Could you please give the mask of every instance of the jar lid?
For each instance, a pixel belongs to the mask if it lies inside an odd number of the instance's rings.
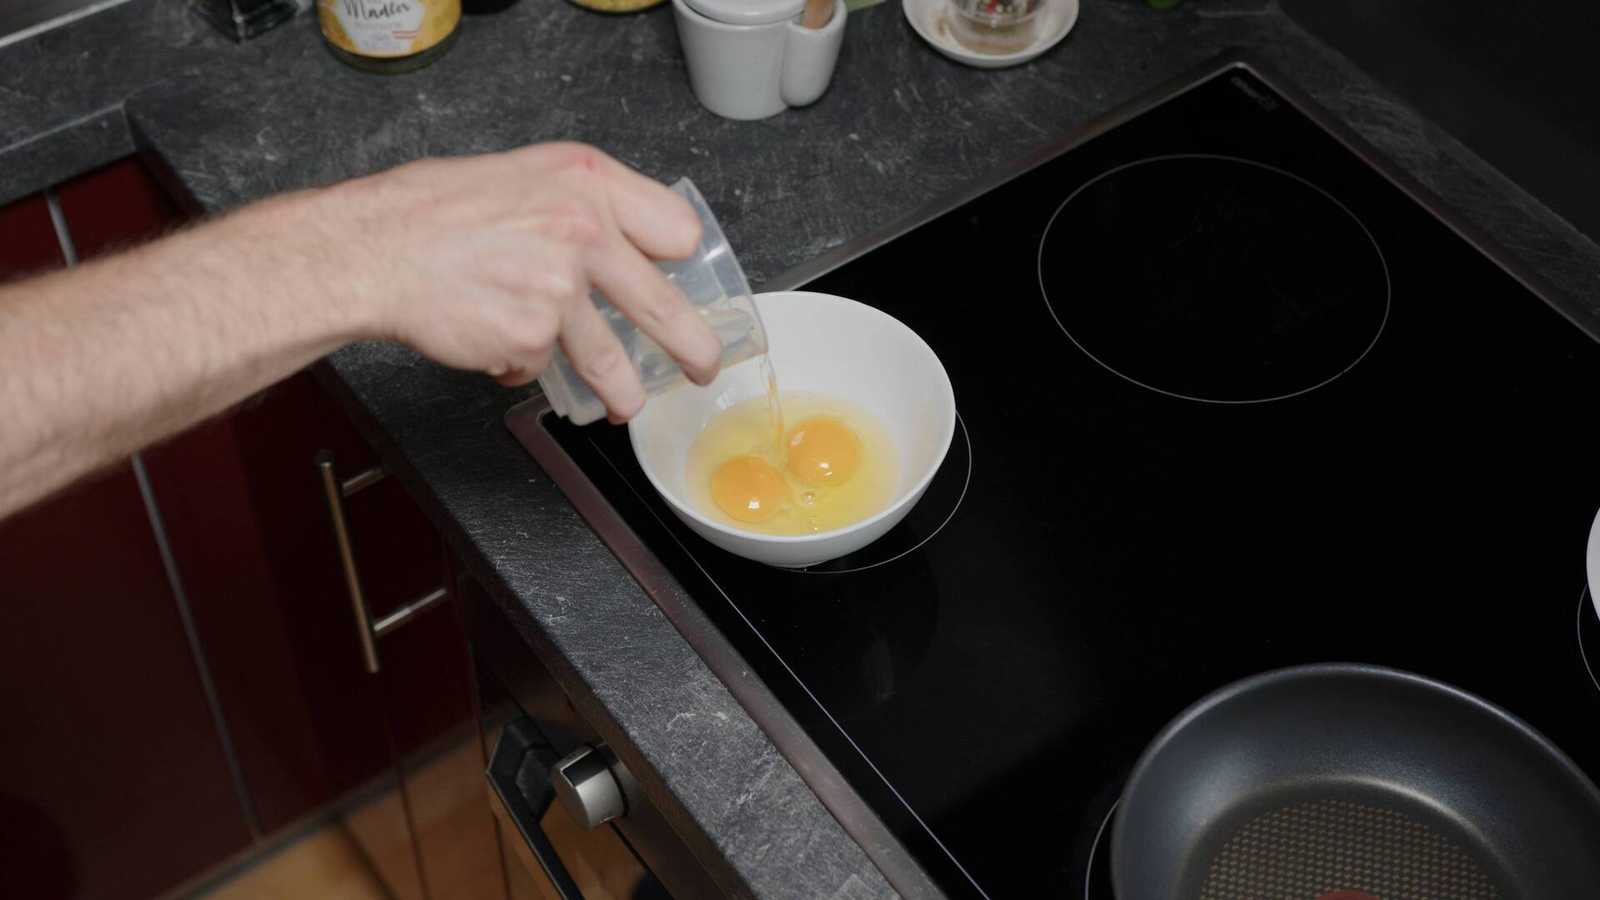
[[[687,6],[704,16],[720,23],[738,25],[759,25],[783,21],[797,17],[804,8],[805,0],[684,0]]]

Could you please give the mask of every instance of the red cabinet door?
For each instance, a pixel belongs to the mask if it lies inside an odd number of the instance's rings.
[[[387,784],[405,788],[409,803],[376,800],[351,813],[347,820],[398,897],[420,896],[424,855],[433,897],[467,897],[438,876],[475,855],[457,839],[442,844],[431,835],[487,832],[489,813],[480,801],[481,820],[455,803],[463,772],[481,801],[480,771],[467,754],[445,752],[476,733],[465,638],[451,603],[435,606],[381,640],[378,651],[384,667],[378,676],[367,673],[315,457],[330,450],[342,478],[375,464],[375,457],[341,410],[307,372],[273,386],[228,412],[141,453],[257,821],[265,833],[280,829],[359,788]],[[388,478],[346,499],[345,511],[368,606],[377,618],[449,581],[442,541],[397,481]],[[137,160],[129,159],[62,186],[58,192],[67,224],[83,260],[179,225],[182,216]],[[420,837],[417,818],[443,820],[450,821]],[[420,794],[413,781],[431,786]]]
[[[130,467],[124,464],[0,522],[0,698],[5,717],[0,746],[0,865],[8,897],[144,898],[159,893],[248,845],[251,839],[140,491]],[[61,264],[45,203],[34,198],[0,211],[0,277]]]
[[[44,195],[32,195],[0,208],[0,284],[26,274],[58,268],[64,263],[50,219]]]
[[[383,719],[383,692],[364,670],[314,457],[328,448],[348,473],[372,463],[372,455],[339,410],[307,374],[300,374],[261,393],[228,412],[141,453],[260,827],[271,833],[388,771],[394,765]],[[138,159],[127,158],[58,187],[60,207],[81,260],[150,239],[181,224],[183,216]],[[378,615],[441,575],[437,539],[396,484],[381,484],[365,493],[351,516]]]
[[[137,157],[128,157],[59,185],[56,190],[61,209],[80,260],[87,260],[110,251],[142,243],[178,226],[185,218]]]
[[[143,454],[240,758],[264,830],[276,829],[382,774],[394,762],[383,713],[388,700],[380,680],[366,673],[315,458],[319,450],[331,449],[345,476],[372,462],[372,457],[338,408],[309,375],[301,374],[269,389],[235,411]],[[356,557],[374,615],[380,615],[442,583],[443,559],[439,540],[398,483],[388,479],[348,499],[346,508]],[[413,628],[441,610],[430,610]]]

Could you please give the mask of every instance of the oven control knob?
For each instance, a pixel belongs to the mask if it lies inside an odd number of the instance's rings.
[[[621,764],[606,746],[583,746],[564,757],[552,767],[550,779],[558,800],[576,822],[590,829],[623,816],[627,810],[623,787],[613,769],[621,769]]]

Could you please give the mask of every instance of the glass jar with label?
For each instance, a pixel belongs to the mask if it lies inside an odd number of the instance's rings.
[[[409,72],[426,66],[443,54],[454,41],[461,18],[461,0],[317,0],[319,19],[323,36],[335,56],[356,68],[386,74]]]

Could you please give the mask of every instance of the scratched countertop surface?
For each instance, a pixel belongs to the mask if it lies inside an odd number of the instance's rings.
[[[690,93],[669,7],[623,17],[593,14],[556,0],[522,0],[501,13],[466,17],[457,45],[433,67],[388,78],[350,70],[327,53],[309,16],[239,46],[215,34],[178,0],[134,0],[51,31],[0,47],[0,203],[140,149],[159,161],[201,210],[218,212],[289,189],[324,184],[426,156],[497,150],[554,138],[590,141],[662,181],[690,175],[706,195],[756,286],[1060,139],[1135,97],[1229,50],[1245,50],[1319,103],[1541,278],[1552,301],[1593,328],[1600,324],[1600,248],[1263,0],[1195,1],[1161,14],[1134,0],[1084,0],[1079,22],[1065,41],[1030,64],[997,72],[970,69],[939,56],[912,32],[894,1],[852,13],[832,87],[817,104],[758,122],[725,121],[701,109]],[[501,423],[504,412],[528,392],[500,388],[481,376],[441,368],[398,346],[360,343],[329,356],[320,373],[464,561],[527,637],[560,654],[559,676],[608,739],[626,743],[648,767],[644,785],[729,892],[764,897],[890,897],[894,891],[757,726]]]

